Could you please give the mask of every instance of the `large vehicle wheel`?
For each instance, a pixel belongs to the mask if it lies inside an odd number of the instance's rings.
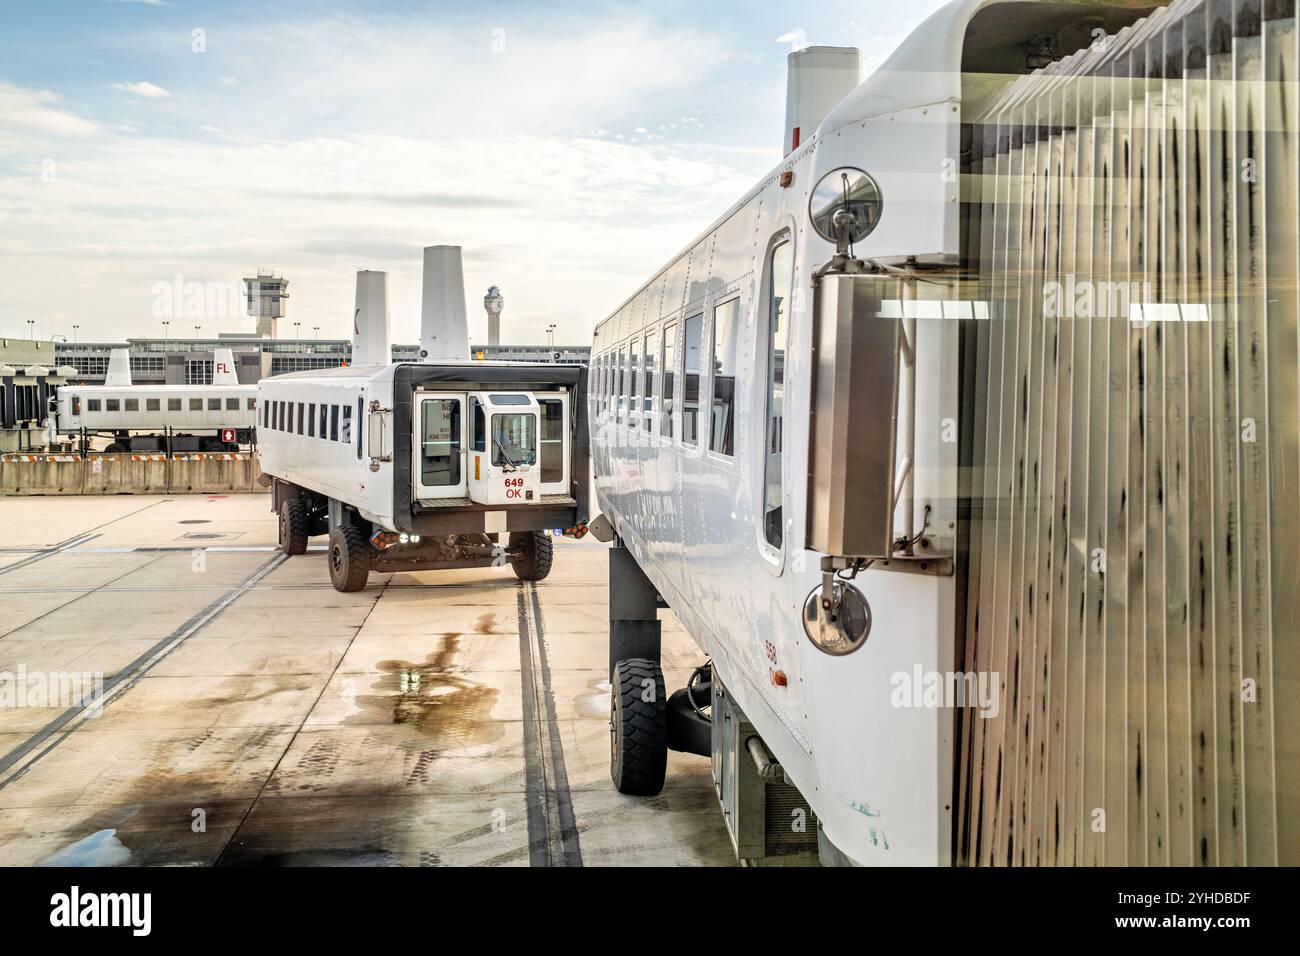
[[[658,662],[645,659],[622,660],[616,665],[611,693],[611,776],[617,790],[623,794],[648,796],[658,794],[664,786],[668,749],[667,704],[663,674]]]
[[[279,545],[286,555],[301,555],[307,552],[310,517],[306,502],[300,498],[292,498],[283,502],[279,514]]]
[[[117,442],[114,442],[107,445],[104,450],[104,453],[116,454],[125,452],[127,449]]]
[[[363,530],[355,525],[344,525],[329,532],[329,571],[332,584],[339,592],[354,592],[362,590],[365,586],[369,575],[371,559],[371,547]]]
[[[509,542],[509,551],[519,551],[518,557],[511,557],[511,565],[518,579],[528,581],[538,581],[546,578],[550,571],[553,561],[553,540],[544,530],[532,532],[511,532]]]

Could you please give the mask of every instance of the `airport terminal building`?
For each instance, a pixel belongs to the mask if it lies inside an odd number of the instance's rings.
[[[252,335],[231,335],[192,339],[162,338],[132,338],[119,342],[55,342],[56,364],[77,369],[76,381],[88,384],[103,384],[111,350],[121,348],[129,349],[132,381],[138,384],[210,384],[214,348],[230,348],[234,354],[240,383],[254,383],[267,376],[341,366],[351,361],[352,342],[344,339],[303,340],[262,338]],[[532,361],[565,364],[587,364],[590,346],[522,344],[498,345],[470,344],[470,358],[487,361]],[[393,361],[416,361],[417,343],[392,345]]]

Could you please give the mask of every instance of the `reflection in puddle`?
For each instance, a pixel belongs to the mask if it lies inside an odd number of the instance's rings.
[[[611,684],[606,680],[599,677],[588,682],[589,691],[575,697],[573,701],[576,716],[584,718],[592,717],[599,718],[607,718],[610,712],[611,702]]]
[[[132,852],[117,838],[115,829],[102,829],[52,854],[41,861],[40,866],[83,867],[118,866],[129,864]]]

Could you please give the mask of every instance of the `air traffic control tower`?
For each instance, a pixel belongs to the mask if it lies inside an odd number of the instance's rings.
[[[260,338],[276,338],[278,320],[284,316],[284,304],[288,297],[287,280],[276,276],[269,270],[259,269],[255,277],[243,279],[246,289],[248,314],[254,318],[256,323],[256,335]]]
[[[483,300],[484,307],[488,318],[488,345],[500,345],[500,317],[504,304],[504,299],[500,292],[499,287],[493,285],[489,289]]]

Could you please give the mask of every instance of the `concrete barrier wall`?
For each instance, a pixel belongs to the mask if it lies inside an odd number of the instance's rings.
[[[42,455],[22,454],[0,455],[0,495],[160,494],[213,493],[267,493],[256,480],[261,471],[259,458],[252,454],[198,453],[173,456],[124,454]]]

